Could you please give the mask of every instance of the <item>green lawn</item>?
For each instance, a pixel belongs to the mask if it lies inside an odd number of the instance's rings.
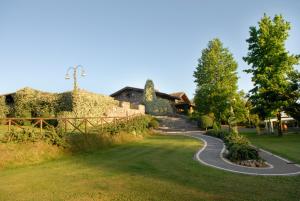
[[[246,133],[243,135],[246,135],[254,145],[272,152],[273,153],[277,154],[297,163],[300,164],[300,134],[286,134],[281,137],[279,137],[276,135],[257,135],[254,133]]]
[[[81,201],[98,200],[137,200],[144,201],[151,200],[155,201],[159,200],[182,201],[205,200],[300,200],[300,176],[282,177],[251,176],[229,173],[205,166],[192,159],[202,143],[194,139],[178,136],[152,136],[139,141],[113,147],[102,151],[65,157],[36,165],[0,170],[0,201],[16,200],[20,201],[49,200],[57,201],[64,200]]]

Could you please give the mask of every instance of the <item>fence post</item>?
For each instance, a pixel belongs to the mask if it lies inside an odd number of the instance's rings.
[[[62,120],[64,121],[64,125],[65,133],[67,132],[67,120],[66,119]]]
[[[9,134],[11,131],[11,122],[12,124],[11,119],[9,119],[8,122],[8,128]]]
[[[40,119],[40,133],[42,136],[43,124],[43,119]]]
[[[85,130],[85,134],[87,134],[87,118],[84,118],[84,122]]]

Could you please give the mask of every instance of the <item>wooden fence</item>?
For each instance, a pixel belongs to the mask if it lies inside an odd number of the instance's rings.
[[[34,128],[38,128],[41,135],[43,131],[45,126],[54,126],[47,123],[52,120],[57,121],[60,125],[63,128],[64,132],[69,132],[70,128],[71,129],[71,133],[77,131],[84,134],[88,133],[88,128],[95,128],[103,130],[107,125],[111,125],[115,124],[122,122],[127,122],[131,119],[141,115],[130,115],[132,116],[126,115],[128,116],[118,117],[78,117],[68,118],[69,117],[52,118],[0,118],[0,123],[7,126],[7,130],[10,134],[12,130],[13,125],[14,126],[21,129],[27,129],[25,128],[29,126],[23,126],[24,122],[30,122],[30,127]]]

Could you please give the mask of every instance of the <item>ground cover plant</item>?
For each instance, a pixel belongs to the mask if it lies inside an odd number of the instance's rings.
[[[300,194],[300,176],[284,177],[274,177],[242,175],[223,171],[203,165],[193,159],[194,154],[203,146],[202,142],[191,138],[180,136],[168,136],[154,135],[135,142],[123,144],[99,151],[73,155],[31,166],[26,166],[10,169],[0,170],[0,200],[75,200],[99,200],[103,201],[110,200],[138,200],[145,201],[149,200],[178,201],[187,200],[191,201],[208,200],[233,200],[237,201],[254,200],[299,200]]]

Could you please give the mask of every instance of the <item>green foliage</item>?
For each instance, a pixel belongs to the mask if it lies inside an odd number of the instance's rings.
[[[66,148],[68,146],[66,142],[65,136],[61,129],[60,128],[56,128],[53,126],[49,126],[51,127],[47,127],[45,132],[43,134],[42,139],[46,142],[50,144],[55,145],[57,146]]]
[[[287,92],[288,93],[290,98],[287,105],[285,106],[284,110],[295,119],[298,121],[300,121],[300,105],[299,101],[300,93],[300,73],[297,71],[293,71],[295,72],[290,73],[289,77],[290,83]]]
[[[11,142],[22,143],[31,142],[44,141],[48,143],[49,144],[64,147],[66,146],[65,140],[62,132],[61,132],[57,129],[51,126],[52,127],[48,127],[43,130],[42,134],[37,130],[33,128],[17,129],[12,129],[10,133],[6,133],[3,137],[2,135],[1,141],[5,143]]]
[[[260,158],[258,152],[254,147],[250,146],[250,141],[245,136],[235,133],[230,133],[226,131],[218,130],[209,130],[205,133],[208,135],[222,139],[224,142],[228,151],[228,156],[227,154],[228,159],[234,162],[238,161],[249,160],[260,160]]]
[[[5,103],[5,98],[4,96],[0,96],[0,118],[5,118],[9,111],[9,110]]]
[[[220,130],[210,129],[212,130],[208,130],[206,133],[206,135],[212,136],[218,138],[222,139],[223,141],[230,133],[228,131]]]
[[[222,42],[218,39],[214,39],[208,43],[208,48],[204,49],[202,52],[201,58],[198,61],[198,65],[194,74],[196,86],[196,91],[194,100],[196,105],[196,108],[199,113],[204,114],[213,113],[219,125],[221,122],[222,116],[228,114],[230,109],[230,103],[234,97],[237,92],[237,81],[238,79],[236,71],[238,65],[237,64],[232,55],[227,48],[224,48]]]
[[[156,96],[154,85],[153,81],[148,79],[145,84],[143,97],[143,101],[144,103],[151,102],[157,99]]]
[[[154,84],[152,80],[147,80],[145,86],[144,90],[143,99],[145,107],[145,111],[147,114],[156,115],[168,115],[173,113],[173,109],[169,101],[165,100],[166,99],[157,98],[155,93]]]
[[[24,142],[34,142],[38,141],[41,137],[40,135],[39,137],[33,129],[30,129],[26,128],[28,129],[16,130],[18,129],[12,129],[10,133],[6,133],[3,137],[2,135],[1,141],[5,143],[10,142],[15,142],[19,143]]]
[[[16,93],[13,98],[14,98],[14,112],[13,116],[18,117],[30,118],[31,117],[40,117],[46,115],[44,114],[49,114],[54,117],[54,113],[57,102],[57,94],[54,94],[42,92],[28,88],[24,88],[16,92]]]
[[[148,128],[153,129],[155,129],[159,127],[159,121],[155,118],[151,118],[151,119],[148,125]]]
[[[251,160],[260,160],[260,158],[258,154],[258,151],[254,148],[248,145],[242,144],[235,144],[230,147],[227,157],[228,159],[234,162],[238,161]]]
[[[118,101],[115,100],[111,97],[93,93],[85,91],[86,90],[77,90],[76,92],[72,93],[72,116],[79,117],[96,117],[105,115],[105,113],[109,111],[113,106],[118,106]]]
[[[243,58],[252,68],[246,70],[246,72],[252,74],[252,81],[254,84],[254,88],[250,92],[250,100],[253,105],[253,111],[257,113],[263,119],[270,117],[275,113],[283,110],[291,104],[299,99],[299,93],[295,93],[298,89],[292,87],[293,74],[298,74],[293,67],[298,64],[300,56],[298,55],[292,55],[285,49],[285,43],[288,37],[288,33],[291,28],[290,23],[285,21],[281,15],[277,15],[272,19],[265,14],[260,21],[258,27],[250,27],[250,36],[247,40],[249,47],[249,51],[247,56]]]
[[[212,127],[213,127],[214,119],[215,118],[211,115],[201,115],[199,118],[199,124],[202,129],[206,129]]]
[[[173,109],[171,105],[167,100],[158,98],[160,99],[156,99],[150,102],[146,102],[145,105],[145,111],[147,114],[156,115],[169,115],[173,113]]]
[[[67,92],[59,94],[53,93],[47,93],[28,88],[24,88],[16,92],[12,99],[14,99],[13,112],[12,116],[17,117],[29,118],[32,117],[50,117],[68,115],[65,117],[81,117],[102,116],[109,110],[114,106],[118,106],[118,102],[111,97],[93,93],[82,90],[76,90],[76,92]],[[0,102],[0,113],[2,107]]]
[[[109,124],[105,127],[103,129],[104,132],[114,135],[117,134],[124,132],[128,132],[128,133],[141,135],[142,134],[148,130],[148,128],[151,128],[150,122],[152,121],[153,117],[144,115],[142,116],[135,117],[131,119],[130,119],[127,121],[119,121]]]

